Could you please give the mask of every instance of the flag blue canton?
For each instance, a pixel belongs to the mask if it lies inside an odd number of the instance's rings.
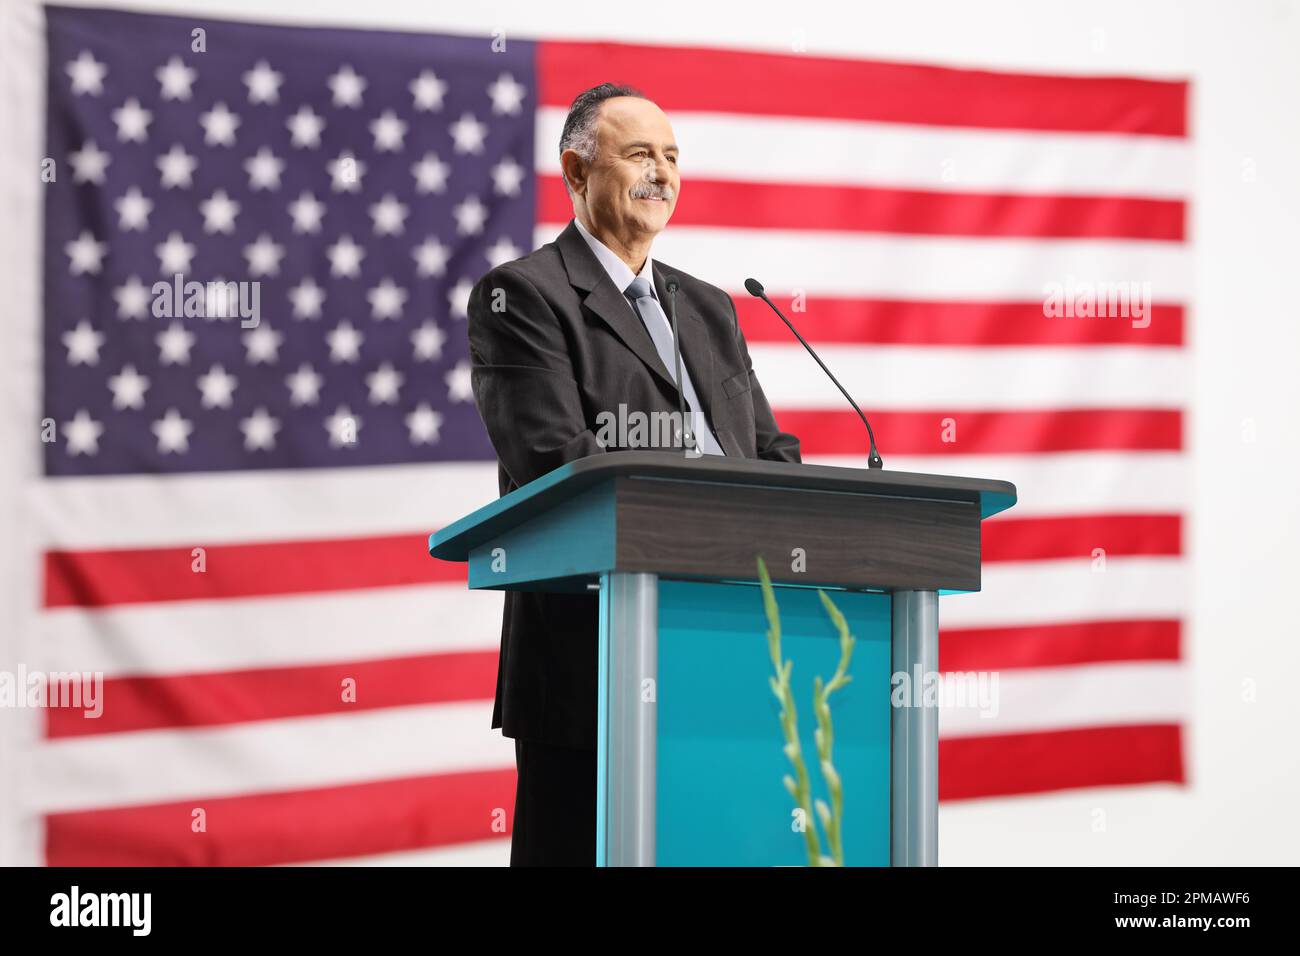
[[[57,439],[44,446],[47,475],[84,475],[343,466],[494,458],[471,397],[465,321],[469,289],[486,270],[532,249],[534,223],[535,50],[530,43],[476,38],[265,26],[51,7],[48,17],[47,153],[57,177],[45,187],[43,412]],[[214,291],[241,290],[245,298],[223,303]]]

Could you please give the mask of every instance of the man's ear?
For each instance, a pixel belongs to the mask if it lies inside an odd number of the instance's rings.
[[[560,157],[563,175],[574,194],[585,196],[586,180],[585,162],[575,149],[565,149]]]

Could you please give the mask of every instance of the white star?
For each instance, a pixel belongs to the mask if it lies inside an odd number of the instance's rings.
[[[144,197],[140,190],[133,185],[124,196],[116,200],[114,204],[119,216],[119,228],[124,231],[143,230],[148,227],[148,218],[153,206],[152,201]]]
[[[288,207],[293,221],[293,226],[295,233],[314,233],[319,232],[322,220],[327,208],[309,192],[305,191]]]
[[[73,169],[73,176],[74,182],[79,183],[91,182],[103,185],[106,168],[112,158],[108,153],[98,149],[93,140],[87,140],[80,150],[69,155],[69,163]]]
[[[113,407],[118,410],[133,409],[142,409],[144,405],[144,395],[149,386],[149,379],[139,374],[131,364],[123,367],[122,371],[108,380],[108,385],[113,393]]]
[[[493,102],[493,113],[500,115],[513,115],[519,113],[523,99],[526,93],[526,88],[520,84],[508,73],[502,73],[495,82],[488,87],[488,92]]]
[[[452,316],[455,318],[468,319],[468,305],[472,288],[472,284],[469,280],[462,278],[448,291],[448,299]]]
[[[445,268],[449,255],[449,249],[433,237],[427,237],[421,245],[414,247],[412,255],[417,263],[417,274],[422,277],[439,276],[445,272]]]
[[[441,414],[432,410],[427,403],[421,403],[416,409],[405,417],[405,422],[410,433],[410,441],[414,444],[435,444],[439,436],[439,431],[443,418]]]
[[[467,361],[461,360],[452,370],[448,371],[444,377],[448,390],[449,399],[454,402],[467,402],[472,400],[471,368]]]
[[[381,116],[370,124],[370,130],[374,139],[374,147],[376,152],[399,151],[403,148],[403,141],[407,128],[407,124],[398,118],[392,110],[385,110]]]
[[[352,363],[358,360],[361,345],[365,337],[345,320],[325,337],[329,344],[331,361]]]
[[[368,209],[374,223],[374,232],[379,235],[393,235],[402,233],[404,229],[404,221],[408,213],[408,207],[398,202],[391,193],[385,195],[379,203],[372,204]]]
[[[309,364],[303,363],[297,371],[286,378],[291,394],[290,402],[293,406],[314,405],[318,403],[320,389],[324,381]]]
[[[293,314],[295,318],[301,319],[305,318],[316,319],[320,317],[322,304],[325,298],[325,292],[314,280],[311,276],[307,276],[297,285],[290,289],[288,294],[293,306]]]
[[[137,276],[131,275],[123,285],[113,290],[113,295],[117,302],[117,316],[121,319],[146,319],[150,298],[150,288],[145,286]]]
[[[225,146],[235,146],[235,132],[241,123],[241,119],[228,108],[224,102],[217,102],[210,111],[202,114],[199,120],[205,131],[205,144],[212,146],[220,145]]]
[[[157,165],[161,172],[161,184],[163,188],[168,189],[179,187],[184,188],[190,188],[192,181],[192,175],[198,164],[197,159],[184,151],[182,146],[176,144],[165,154],[157,159]]]
[[[235,219],[240,209],[240,204],[231,200],[223,190],[217,190],[209,199],[201,203],[199,207],[204,218],[204,231],[210,234],[219,233],[232,234],[235,230]]]
[[[492,267],[508,262],[521,256],[523,252],[507,238],[503,236],[485,250],[486,257]]]
[[[372,288],[367,292],[367,298],[371,304],[372,310],[372,319],[400,318],[402,308],[407,298],[407,291],[395,285],[392,279],[385,277],[379,285]]]
[[[325,120],[307,106],[303,106],[285,122],[291,132],[291,144],[298,148],[315,148],[319,146],[321,133],[325,125]]]
[[[414,106],[417,111],[432,111],[441,110],[443,103],[443,99],[447,90],[447,84],[438,78],[432,70],[425,70],[420,73],[418,77],[409,84],[408,89],[413,94]]]
[[[158,440],[158,451],[163,454],[174,452],[181,453],[188,451],[188,438],[193,430],[193,424],[181,416],[175,408],[169,408],[163,418],[153,422],[152,429]]]
[[[186,242],[180,233],[173,231],[169,235],[166,241],[155,246],[155,252],[160,262],[160,270],[163,275],[171,276],[179,273],[183,274],[190,271],[191,263],[196,251],[196,245]]]
[[[417,192],[422,193],[441,193],[445,190],[450,167],[439,159],[436,154],[428,153],[417,163],[412,166],[411,170],[416,182]]]
[[[457,222],[457,230],[462,235],[476,235],[482,232],[484,224],[487,218],[487,209],[476,196],[471,195],[453,208],[453,215]]]
[[[446,340],[446,335],[432,320],[427,320],[409,336],[413,346],[413,355],[417,361],[431,361],[440,357],[443,346]]]
[[[519,194],[521,185],[524,179],[525,171],[512,157],[507,156],[492,168],[491,173],[494,183],[494,190],[498,195],[509,196],[515,196]]]
[[[155,341],[160,350],[160,362],[164,365],[180,364],[184,365],[189,363],[189,353],[195,341],[195,336],[189,332],[177,321],[173,321],[167,329],[156,336]]]
[[[274,331],[267,323],[263,323],[257,327],[245,333],[243,337],[246,350],[246,360],[250,365],[261,364],[271,364],[278,361],[278,349],[283,340],[283,335]]]
[[[330,434],[330,447],[337,447],[352,446],[358,441],[361,422],[350,410],[346,405],[341,405],[332,416],[326,419],[325,426]]]
[[[202,394],[201,403],[204,408],[231,408],[233,393],[237,383],[237,379],[225,371],[221,365],[217,364],[212,366],[209,371],[197,379],[198,386]]]
[[[144,142],[147,137],[147,130],[152,118],[152,113],[144,109],[136,98],[130,98],[118,109],[113,111],[111,115],[113,120],[117,127],[117,135],[120,142]]]
[[[361,188],[361,179],[365,172],[366,164],[356,159],[351,152],[344,151],[334,160],[327,164],[327,170],[332,178],[331,188],[336,192],[358,192]]]
[[[327,248],[327,255],[331,262],[331,275],[335,277],[358,277],[360,273],[360,264],[365,255],[364,249],[353,241],[350,236],[345,234],[333,245]]]
[[[158,68],[155,72],[155,76],[161,84],[161,95],[164,100],[189,100],[191,96],[191,86],[197,77],[197,71],[187,66],[179,57],[173,56],[165,66]]]
[[[395,370],[390,363],[385,362],[366,378],[369,391],[369,401],[373,404],[397,404],[400,388],[404,381],[404,376]]]
[[[207,320],[234,318],[239,314],[239,295],[237,289],[232,289],[222,276],[205,283],[203,309],[203,315]]]
[[[101,271],[103,257],[108,253],[108,243],[98,242],[89,231],[82,231],[77,239],[64,244],[65,253],[70,257],[70,274],[77,275],[86,273],[97,274]]]
[[[262,450],[272,450],[275,445],[275,437],[280,428],[280,422],[269,414],[264,407],[258,407],[251,416],[240,421],[240,425],[245,437],[245,449],[249,451]]]
[[[280,185],[280,175],[286,163],[279,159],[266,147],[261,147],[256,155],[245,161],[244,168],[249,176],[250,191],[264,189],[271,190],[278,189]]]
[[[333,94],[333,105],[340,108],[347,107],[353,108],[360,107],[362,100],[362,94],[366,87],[367,81],[356,73],[350,65],[344,65],[338,72],[329,78],[328,84]]]
[[[98,365],[99,350],[104,340],[103,334],[95,331],[84,318],[77,325],[75,329],[62,335],[62,340],[68,351],[67,359],[68,365]]]
[[[283,79],[283,75],[273,70],[265,60],[260,60],[253,69],[243,74],[242,79],[249,91],[248,97],[250,103],[262,103],[273,104],[278,102],[278,91]]]
[[[454,140],[454,148],[457,153],[465,153],[476,154],[483,152],[483,144],[487,131],[487,127],[476,119],[473,115],[467,112],[451,125],[449,130]]]
[[[279,274],[279,263],[285,252],[284,247],[274,242],[269,235],[262,233],[255,242],[246,246],[243,251],[249,265],[250,274],[254,276],[275,275]]]
[[[72,90],[75,95],[90,94],[99,96],[102,92],[102,83],[107,71],[106,64],[96,61],[89,50],[83,50],[75,61],[69,62],[65,68],[72,81]]]
[[[78,454],[95,455],[98,450],[98,440],[104,431],[103,424],[90,418],[89,413],[84,409],[78,409],[72,421],[63,423],[67,453],[74,456]]]

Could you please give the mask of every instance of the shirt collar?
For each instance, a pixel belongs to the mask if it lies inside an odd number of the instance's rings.
[[[633,273],[630,267],[615,253],[589,232],[576,216],[573,220],[579,231],[619,291],[625,293],[629,285],[638,277],[646,279],[650,286],[651,292],[656,295],[652,267],[652,258],[648,253],[644,265],[639,275]]]

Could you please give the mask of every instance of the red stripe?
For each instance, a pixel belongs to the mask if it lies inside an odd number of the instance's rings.
[[[1085,787],[1129,785],[1159,782],[1185,783],[1180,725],[1142,725],[1089,728],[991,736],[946,738],[939,741],[939,799],[954,800],[1040,792]]]
[[[1184,343],[1184,311],[1182,306],[1153,304],[1146,327],[1136,327],[1132,318],[1069,319],[1043,316],[1043,302],[955,302],[819,297],[794,298],[769,293],[770,298],[797,323],[801,333],[813,343],[861,343],[903,345],[965,345],[972,346],[1121,344],[1135,346],[1176,346]],[[766,304],[742,291],[732,292],[743,332],[748,342],[794,342],[794,338]]]
[[[390,659],[158,677],[120,677],[103,682],[103,713],[94,720],[71,708],[47,708],[47,737],[55,738],[162,728],[213,726],[281,718],[333,714],[430,703],[492,699],[495,690],[497,655],[496,651],[448,653]],[[353,689],[353,700],[344,700],[345,689]]]
[[[1035,453],[1080,450],[1179,450],[1182,446],[1182,413],[1177,410],[1147,409],[1105,409],[1034,411],[873,411],[868,404],[863,407],[873,425],[882,455],[888,463],[890,455],[957,455]],[[853,410],[776,409],[780,428],[801,438],[802,455],[866,454],[868,436]]]
[[[1181,516],[1174,514],[1122,514],[1032,518],[996,518],[982,524],[982,553],[984,562],[1015,561],[1078,557],[1095,558],[1094,549],[1102,549],[1107,556],[1130,555],[1177,555],[1182,553]]]
[[[466,566],[431,560],[427,551],[427,537],[420,533],[393,536],[246,544],[203,545],[206,571],[195,572],[192,547],[46,552],[44,607],[96,607],[147,602],[218,599],[423,584],[465,582]]]
[[[697,111],[873,121],[945,126],[1144,134],[1186,137],[1186,82],[1110,77],[1076,77],[967,70],[839,58],[688,47],[543,40],[536,49],[540,105],[567,108],[579,92],[607,81],[628,83],[641,89],[666,111]]]
[[[1171,661],[1180,659],[1181,622],[1177,620],[1135,620],[1131,621],[1102,621],[990,629],[942,629],[940,644],[940,670],[945,671],[993,671],[1012,668],[1044,667],[1119,661]]]
[[[364,856],[504,837],[512,823],[516,774],[513,768],[390,780],[310,790],[188,800],[174,803],[53,814],[46,818],[46,863],[51,866],[256,866]],[[206,813],[206,832],[193,832],[196,807]],[[505,834],[493,826],[506,826]]]
[[[1182,241],[1184,237],[1184,204],[1180,201],[1139,198],[966,193],[875,188],[840,185],[738,182],[689,178],[682,185],[681,197],[673,213],[673,225],[760,229],[809,230],[981,237],[1112,238]],[[538,176],[538,222],[563,223],[572,217],[572,205],[559,174]]]

